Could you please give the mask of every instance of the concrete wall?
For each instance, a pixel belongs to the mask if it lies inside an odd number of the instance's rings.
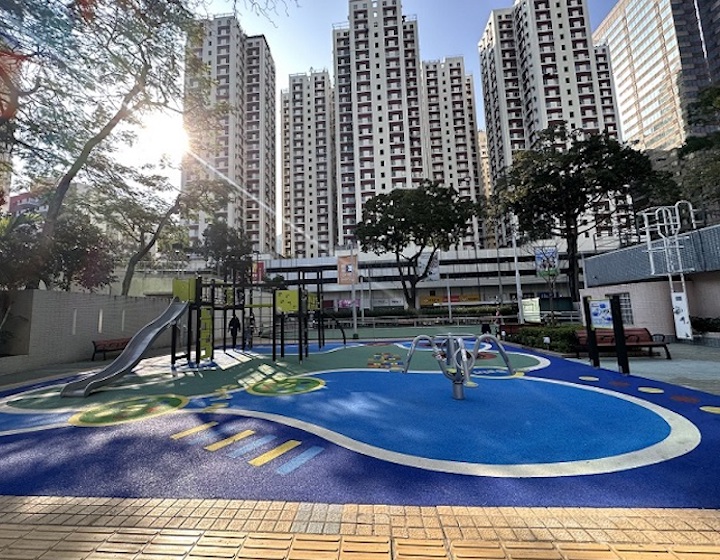
[[[624,326],[645,327],[653,334],[663,334],[672,339],[675,335],[675,331],[669,283],[665,280],[663,281],[623,284],[590,288],[581,290],[581,298],[589,296],[595,299],[603,299],[607,296],[622,293],[629,293],[633,319],[633,324]]]
[[[13,336],[0,344],[0,362],[0,384],[6,381],[5,376],[49,365],[89,360],[92,356],[93,349],[92,340],[130,337],[164,311],[169,303],[169,298],[144,298],[34,290],[7,292],[4,300],[12,305],[10,317],[5,327]],[[169,347],[171,338],[170,328],[158,338],[153,347]]]
[[[720,317],[720,272],[707,273],[692,275],[689,284],[692,288],[688,287],[689,296],[690,312],[691,316],[715,318]]]

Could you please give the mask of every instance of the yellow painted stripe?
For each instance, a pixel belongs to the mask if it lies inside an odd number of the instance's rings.
[[[261,466],[289,451],[298,446],[302,443],[296,440],[289,440],[283,444],[249,461],[249,464],[256,466]]]
[[[200,432],[218,425],[218,422],[211,422],[197,426],[171,436],[172,439],[180,439]]]
[[[255,430],[246,430],[230,437],[204,447],[205,450],[210,451],[216,451],[225,447],[237,441],[245,438],[255,433]]]

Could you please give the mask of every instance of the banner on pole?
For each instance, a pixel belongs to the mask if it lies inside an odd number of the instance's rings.
[[[537,275],[544,278],[548,278],[557,276],[559,272],[558,267],[558,252],[557,247],[535,247],[535,263]]]
[[[357,283],[357,255],[350,255],[346,256],[338,256],[337,263],[338,284],[343,285],[349,285]]]

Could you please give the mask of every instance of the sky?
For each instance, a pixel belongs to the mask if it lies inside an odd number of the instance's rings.
[[[296,0],[278,0],[279,7],[276,13],[270,13],[268,18],[255,14],[242,6],[248,6],[252,0],[240,0],[241,25],[246,33],[251,35],[262,34],[266,36],[276,65],[276,77],[278,89],[287,88],[289,75],[309,72],[311,68],[317,70],[327,69],[332,72],[332,24],[347,23],[348,5],[347,0]],[[479,58],[477,51],[477,45],[487,23],[491,10],[513,6],[513,0],[402,0],[402,11],[405,15],[417,17],[421,59],[425,61],[460,55],[464,57],[466,73],[473,74],[478,111],[482,117]],[[586,0],[593,30],[597,27],[618,0]],[[213,13],[229,13],[230,9],[230,0],[214,0]],[[264,4],[265,0],[254,0]]]

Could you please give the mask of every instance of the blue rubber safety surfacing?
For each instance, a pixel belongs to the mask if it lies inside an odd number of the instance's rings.
[[[352,370],[309,374],[325,383],[321,389],[306,393],[267,397],[232,391],[219,409],[208,413],[207,407],[219,404],[210,397],[192,399],[181,410],[141,421],[102,427],[71,427],[66,422],[75,411],[20,415],[2,407],[0,426],[0,494],[104,496],[212,497],[341,503],[367,503],[547,506],[670,507],[720,507],[720,491],[716,482],[720,469],[720,415],[702,411],[720,405],[720,397],[554,359],[548,367],[519,378],[476,378],[480,387],[466,390],[466,401],[453,401],[450,381],[436,373],[403,374],[372,370]],[[267,454],[285,445],[293,448],[271,459]],[[237,439],[213,450],[213,443]]]

